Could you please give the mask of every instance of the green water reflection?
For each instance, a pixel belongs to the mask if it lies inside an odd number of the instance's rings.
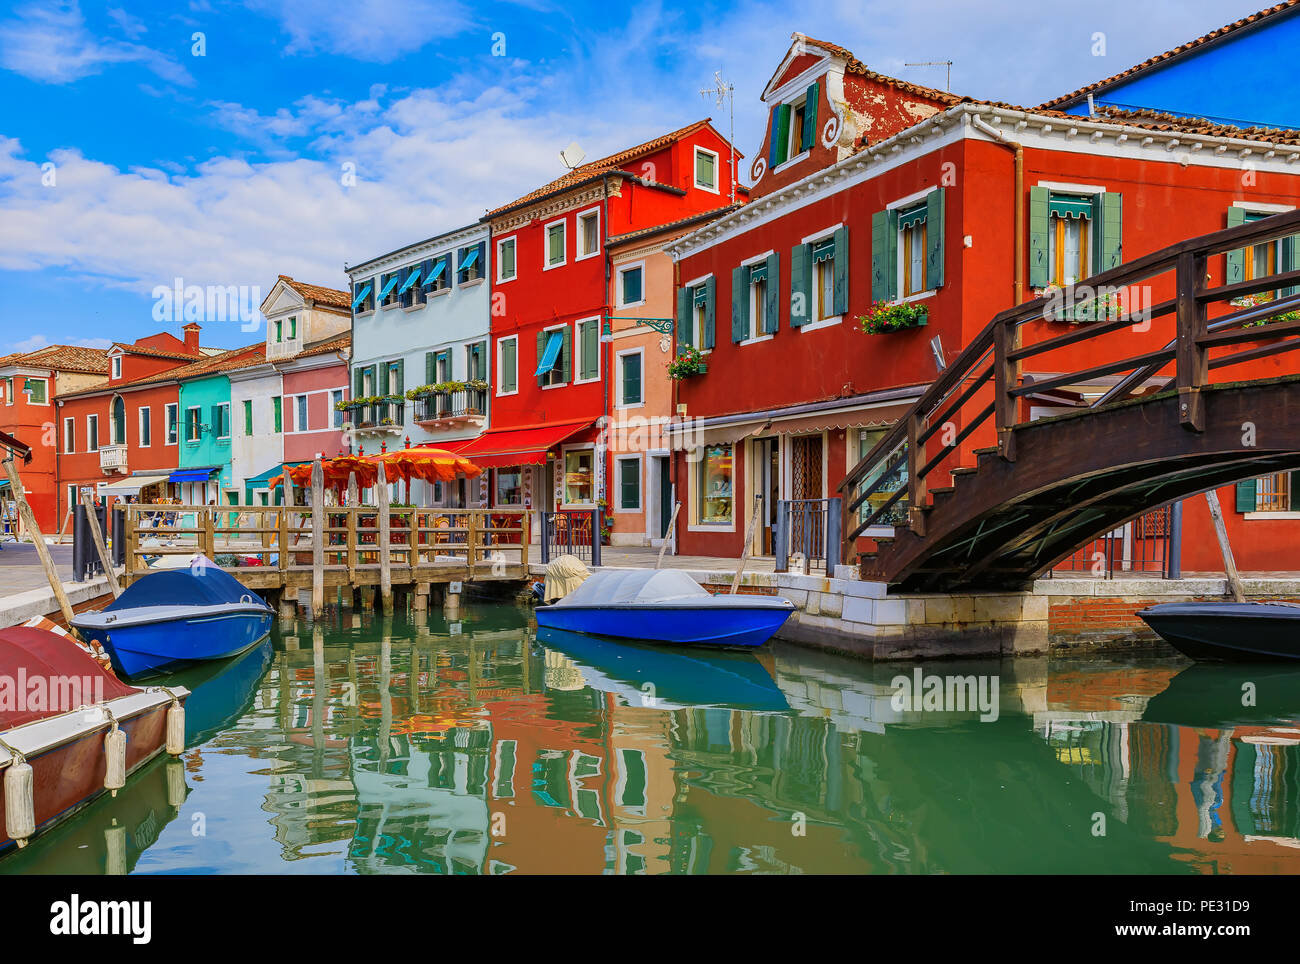
[[[1300,673],[1284,668],[1218,669],[1171,659],[1096,661],[1032,659],[925,664],[922,674],[991,677],[998,696],[996,719],[981,722],[978,710],[900,709],[890,680],[914,667],[878,667],[779,644],[756,656],[621,647],[574,637],[536,637],[522,609],[484,605],[457,623],[353,617],[282,627],[271,647],[179,678],[194,690],[189,713],[190,748],[181,760],[156,760],[118,793],[0,862],[3,873],[959,873],[986,872],[1145,873],[1289,873],[1300,869]]]

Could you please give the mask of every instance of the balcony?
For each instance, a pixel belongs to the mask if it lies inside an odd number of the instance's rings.
[[[129,474],[128,465],[128,452],[126,444],[104,445],[99,450],[100,469],[106,474]]]
[[[426,428],[449,427],[466,424],[482,424],[486,416],[488,393],[486,388],[467,387],[463,389],[429,391],[414,398],[414,420]]]
[[[405,409],[404,401],[388,400],[354,402],[344,409],[346,418],[358,433],[391,434],[399,435],[403,432]]]

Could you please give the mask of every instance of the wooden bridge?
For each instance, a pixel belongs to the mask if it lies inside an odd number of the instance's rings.
[[[842,484],[842,560],[859,563],[862,576],[903,591],[1017,588],[1089,541],[1162,504],[1225,484],[1300,467],[1300,374],[1227,380],[1221,371],[1300,348],[1300,269],[1243,278],[1242,258],[1229,255],[1225,283],[1209,288],[1210,258],[1243,249],[1275,251],[1300,242],[1300,210],[1191,239],[1094,276],[1077,285],[1001,312],[979,333],[910,410],[851,471]],[[1029,400],[1046,398],[1072,409],[1054,417],[1028,421]],[[887,523],[906,507],[906,523],[864,549],[869,527]],[[979,430],[997,446],[971,449],[962,445]],[[1084,345],[1093,365],[1080,371],[1069,367]],[[1022,367],[1030,359],[1046,373],[1026,376]],[[1064,333],[1060,321],[1077,322]],[[950,485],[932,485],[948,475]]]

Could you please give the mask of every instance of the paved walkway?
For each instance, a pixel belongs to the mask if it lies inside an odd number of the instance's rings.
[[[2,542],[0,546],[0,597],[7,596],[26,591],[48,587],[48,583],[34,544],[26,543]],[[56,545],[49,548],[57,570],[63,582],[72,580],[72,545]]]
[[[633,567],[654,568],[659,555],[659,549],[655,547],[604,546],[600,549],[602,566],[617,567]],[[664,553],[663,568],[734,572],[739,559],[684,555],[675,555]],[[774,572],[774,557],[751,557],[746,564],[746,571],[765,572]]]

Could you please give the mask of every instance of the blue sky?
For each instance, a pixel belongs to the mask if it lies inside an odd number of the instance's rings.
[[[575,140],[592,159],[708,115],[725,135],[727,110],[698,95],[718,70],[735,85],[736,146],[752,157],[766,123],[758,95],[796,31],[846,46],[875,70],[942,87],[943,68],[905,67],[905,61],[953,60],[952,89],[972,96],[1033,106],[1259,9],[1260,0],[1047,4],[990,0],[930,0],[922,4],[829,2],[801,5],[742,0],[682,4],[531,0],[498,4],[440,0],[168,0],[95,4],[19,0],[0,9],[0,353],[54,342],[102,345],[168,328],[153,319],[151,290],[180,276],[186,284],[270,288],[279,274],[344,288],[343,266],[459,225],[563,172],[557,152]],[[206,325],[204,343],[228,348],[258,339],[232,322]],[[356,185],[343,186],[346,164],[356,171]],[[1097,33],[1104,34],[1104,56],[1095,55]]]

